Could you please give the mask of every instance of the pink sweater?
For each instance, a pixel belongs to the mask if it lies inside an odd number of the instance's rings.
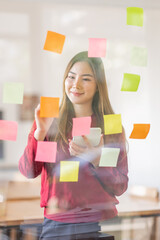
[[[110,145],[110,147],[117,147],[121,149],[119,155],[117,167],[99,167],[95,169],[91,163],[86,160],[75,157],[71,157],[68,149],[69,145],[65,144],[65,153],[62,149],[59,143],[57,143],[57,150],[56,163],[51,164],[35,161],[35,158],[37,146],[37,142],[34,137],[34,132],[36,128],[36,123],[34,122],[28,137],[28,143],[22,156],[19,161],[19,169],[22,174],[28,178],[34,178],[41,174],[41,200],[40,204],[44,209],[44,216],[56,221],[72,223],[89,222],[95,222],[115,217],[117,214],[116,204],[118,204],[118,201],[115,196],[119,196],[126,191],[128,184],[128,176],[127,178],[128,170],[127,157],[125,147],[119,143]],[[80,161],[79,170],[78,182],[59,182],[60,162],[61,160],[65,161],[69,160]],[[64,202],[67,203],[68,208],[58,213],[47,214],[47,205],[50,198],[56,198],[58,201],[58,205],[60,209]],[[96,118],[93,114],[91,127],[96,127]],[[48,181],[49,167],[53,181]]]

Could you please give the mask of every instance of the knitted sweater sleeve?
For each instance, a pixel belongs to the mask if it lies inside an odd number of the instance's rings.
[[[34,137],[34,133],[36,129],[36,123],[34,120],[34,122],[28,137],[28,142],[23,154],[20,159],[19,162],[19,169],[22,174],[28,178],[34,178],[41,174],[42,169],[43,165],[43,163],[41,162],[36,162],[35,159],[37,147],[37,141]]]

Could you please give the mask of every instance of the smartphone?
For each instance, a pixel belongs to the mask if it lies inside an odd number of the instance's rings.
[[[101,133],[101,128],[90,128],[90,133],[87,135],[85,135],[88,139],[90,143],[93,147],[98,145],[100,143]],[[86,144],[82,136],[74,136],[73,138],[73,142],[80,146],[85,147],[86,147]]]

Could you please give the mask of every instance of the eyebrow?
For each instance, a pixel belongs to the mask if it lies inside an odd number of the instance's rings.
[[[95,77],[93,75],[89,74],[83,74],[80,76],[84,76]],[[77,74],[71,71],[69,73],[76,75]]]

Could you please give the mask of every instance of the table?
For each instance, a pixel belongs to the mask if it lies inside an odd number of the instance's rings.
[[[43,210],[40,206],[40,199],[29,199],[27,200],[8,200],[6,204],[6,214],[5,216],[0,218],[0,225],[1,227],[6,226],[13,226],[25,224],[29,224],[42,223],[43,219]],[[118,212],[118,216],[123,220],[124,218],[145,217],[155,217],[155,221],[159,215],[160,217],[160,201],[153,201],[141,199],[134,198],[129,196],[128,194],[125,194],[118,198],[121,204],[117,205]],[[154,231],[156,231],[156,220],[153,232]],[[154,233],[153,239],[155,239],[155,235]]]
[[[143,216],[141,217],[150,216],[160,216],[160,201],[155,201],[143,199],[138,198],[134,197],[132,197],[128,194],[126,193],[117,199],[121,202],[117,205],[118,215],[120,217],[132,217]]]
[[[151,236],[151,240],[153,240],[157,239],[158,225],[158,218],[160,215],[160,202],[158,199],[157,201],[149,200],[141,198],[132,197],[128,194],[126,193],[119,197],[120,204],[118,206],[117,204],[118,215],[121,220],[128,218],[133,219],[139,217],[137,218],[144,217],[153,217],[154,222],[153,223],[152,233]],[[132,231],[131,230],[131,235],[133,235]]]
[[[5,216],[1,217],[0,218],[0,227],[2,234],[2,235],[5,234],[10,237],[8,238],[14,240],[15,240],[23,238],[23,231],[25,231],[20,228],[27,225],[27,235],[30,234],[30,229],[32,229],[28,226],[31,224],[35,228],[37,233],[38,227],[38,226],[34,224],[42,223],[43,221],[43,208],[40,208],[40,199],[29,199],[27,200],[8,200],[6,203],[6,212]],[[29,237],[25,237],[25,239],[31,240],[36,239],[38,238],[34,238],[27,236]],[[1,238],[1,232],[0,234],[0,240]],[[3,240],[3,236],[2,237]]]
[[[17,200],[7,201],[6,206],[6,212],[5,216],[1,217],[0,218],[0,226],[11,226],[24,224],[28,224],[41,223],[43,220],[43,212],[44,212],[43,208],[40,207],[40,199],[31,199],[29,200]]]

